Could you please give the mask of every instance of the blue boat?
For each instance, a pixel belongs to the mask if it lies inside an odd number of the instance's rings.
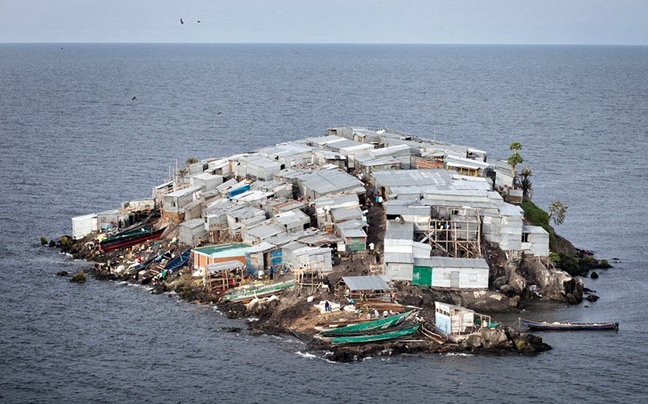
[[[192,251],[193,250],[189,249],[184,252],[177,257],[168,262],[163,268],[163,270],[174,272],[178,269],[187,264]]]

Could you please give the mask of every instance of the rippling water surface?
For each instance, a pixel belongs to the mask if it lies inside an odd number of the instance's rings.
[[[312,403],[459,402],[644,402],[647,395],[644,385],[647,325],[645,296],[646,240],[645,212],[648,183],[644,174],[645,152],[648,148],[648,47],[195,45],[65,45],[0,45],[0,137],[3,155],[0,161],[0,255],[2,320],[0,324],[0,402],[236,402],[240,403],[307,402]],[[558,306],[534,308],[536,318],[575,320],[620,320],[619,333],[545,333],[541,335],[554,349],[537,357],[445,355],[404,356],[346,364],[331,364],[290,337],[248,335],[242,321],[228,320],[210,307],[181,303],[166,295],[151,296],[145,288],[92,280],[78,286],[54,275],[61,270],[73,271],[89,266],[38,245],[38,238],[70,233],[70,217],[115,208],[124,200],[146,197],[176,163],[194,155],[200,158],[226,155],[323,133],[328,126],[344,124],[385,127],[485,149],[493,157],[505,157],[510,141],[522,142],[525,161],[533,171],[534,199],[541,207],[558,198],[569,207],[566,223],[557,230],[580,247],[593,250],[601,257],[621,261],[597,280],[584,279],[587,287],[597,290],[600,301],[573,307]],[[227,327],[243,327],[240,333],[226,332]],[[517,315],[500,319],[512,323]]]

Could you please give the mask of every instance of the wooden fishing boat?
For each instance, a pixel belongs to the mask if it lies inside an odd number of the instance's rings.
[[[356,344],[393,340],[414,334],[420,328],[420,324],[414,325],[416,326],[406,328],[389,331],[384,333],[359,335],[355,336],[342,336],[334,338],[330,341],[333,345]]]
[[[118,232],[108,237],[101,241],[101,243],[110,243],[115,241],[129,238],[150,230],[155,219],[159,218],[159,215],[154,215],[152,214],[143,220],[130,226],[123,228]]]
[[[327,337],[348,336],[365,334],[370,331],[385,330],[395,327],[414,317],[416,311],[411,311],[387,317],[362,322],[320,331],[320,336]]]
[[[295,285],[295,280],[288,280],[288,281],[276,283],[253,286],[243,287],[232,290],[231,292],[223,297],[223,301],[236,302],[248,301],[256,298],[267,297],[291,288]]]
[[[536,321],[525,319],[519,319],[523,324],[527,325],[530,329],[539,331],[546,330],[574,331],[587,330],[591,331],[598,330],[611,330],[618,331],[619,323],[617,322],[576,323],[568,322],[552,322]]]
[[[105,252],[111,251],[117,249],[129,247],[146,241],[156,239],[161,237],[165,230],[165,228],[161,228],[163,229],[155,230],[150,229],[146,230],[142,230],[131,235],[123,238],[119,238],[111,241],[104,240],[100,245],[102,250]]]
[[[174,272],[183,266],[186,265],[190,257],[192,251],[193,250],[189,249],[184,252],[167,263],[162,269],[163,270]]]
[[[132,264],[128,269],[128,273],[132,275],[133,275],[139,272],[139,271],[146,270],[149,265],[153,262],[160,259],[162,255],[153,255],[148,259],[139,263]]]

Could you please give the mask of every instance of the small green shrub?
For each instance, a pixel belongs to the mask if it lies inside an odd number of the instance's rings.
[[[560,268],[572,276],[581,276],[587,273],[587,269],[583,270],[579,264],[579,260],[575,257],[569,254],[559,253],[559,262],[558,264]]]
[[[540,226],[549,233],[550,249],[555,251],[556,244],[556,240],[555,235],[553,230],[549,224],[549,214],[545,211],[530,201],[524,201],[520,205],[524,211],[524,215],[527,221],[531,223],[536,226]]]

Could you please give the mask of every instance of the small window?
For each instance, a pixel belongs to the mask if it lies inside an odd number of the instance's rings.
[[[469,281],[472,282],[477,282],[477,275],[475,274],[470,274],[469,277]]]

